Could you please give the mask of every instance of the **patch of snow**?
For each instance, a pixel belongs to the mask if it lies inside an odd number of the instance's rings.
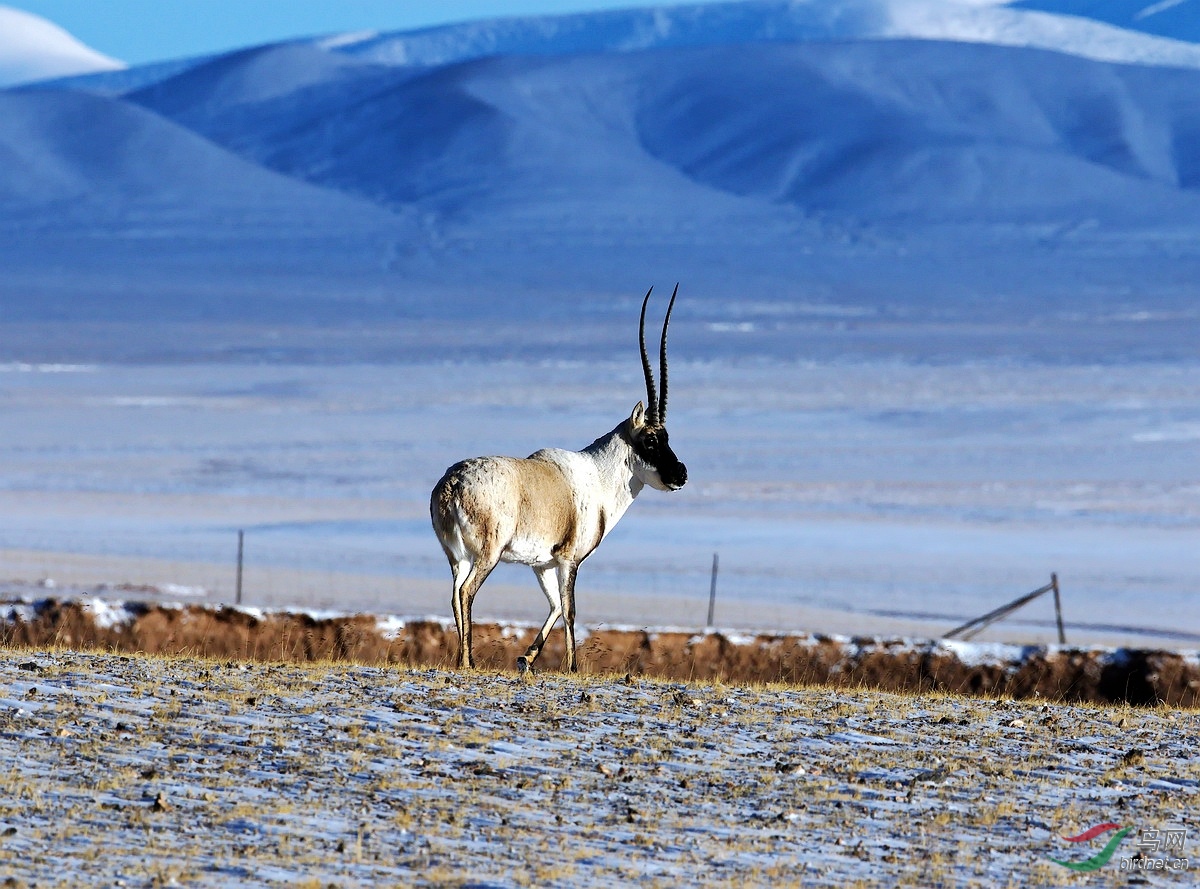
[[[1092,19],[1123,28],[1183,41],[1195,42],[1200,40],[1200,16],[1196,15],[1194,0],[1162,0],[1148,3],[1143,0],[1107,0],[1103,2],[1080,2],[1076,0],[1017,0],[1011,5],[1016,9],[1041,11],[1046,13]]]
[[[864,744],[889,746],[899,744],[896,740],[879,735],[853,730],[842,730],[831,733],[824,739],[829,742],[837,742],[855,745]]]
[[[936,647],[952,654],[965,666],[973,667],[982,666],[1004,666],[1023,661],[1028,655],[1030,649],[1022,646],[998,643],[981,643],[949,639],[941,639],[936,642]]]
[[[2,604],[4,610],[0,612],[0,622],[16,622],[31,623],[38,617],[39,611],[38,604],[30,600],[3,602]]]
[[[313,41],[315,45],[322,49],[331,50],[346,49],[355,45],[364,43],[370,40],[377,39],[380,35],[380,31],[364,30],[363,31],[347,32],[325,37],[318,38]]]
[[[327,609],[298,608],[294,609],[267,609],[259,614],[288,614],[304,616],[315,622],[342,619],[354,616],[344,611]]]
[[[97,627],[103,629],[113,629],[130,624],[136,619],[136,615],[127,607],[126,603],[119,601],[112,601],[97,597],[90,597],[80,600],[81,606],[85,613],[89,614]]]
[[[0,373],[44,373],[48,374],[61,373],[94,373],[97,369],[95,365],[79,364],[47,363],[6,362],[0,364]]]
[[[376,623],[376,630],[385,640],[392,641],[399,637],[407,625],[408,621],[393,615],[387,615],[379,618]]]
[[[1135,21],[1147,18],[1177,7],[1184,3],[1190,2],[1187,0],[1160,0],[1160,2],[1153,3],[1137,11],[1134,16]]]
[[[1144,443],[1182,442],[1200,441],[1200,423],[1189,423],[1175,426],[1171,428],[1134,433],[1131,437],[1134,442]]]
[[[0,88],[57,77],[125,68],[124,64],[86,46],[66,31],[49,21],[36,15],[0,4]]]
[[[159,587],[160,594],[179,597],[204,597],[208,595],[208,590],[203,587],[184,585],[172,583],[167,583]]]

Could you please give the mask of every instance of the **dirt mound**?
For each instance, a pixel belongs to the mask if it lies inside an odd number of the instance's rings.
[[[1069,701],[1107,702],[1194,707],[1200,705],[1200,660],[1195,655],[1153,650],[999,646],[870,637],[849,638],[802,634],[744,636],[712,631],[601,629],[582,637],[578,654],[582,672],[642,675],[670,679],[876,688],[893,691],[936,691]],[[82,599],[45,599],[0,603],[0,644],[10,647],[60,647],[272,661],[330,660],[440,667],[453,666],[458,643],[453,625],[435,620],[403,620],[365,615],[323,617],[300,612]],[[476,624],[476,661],[482,669],[508,670],[532,640],[537,628],[511,625]],[[555,632],[540,657],[540,669],[557,669],[563,657],[562,632]]]

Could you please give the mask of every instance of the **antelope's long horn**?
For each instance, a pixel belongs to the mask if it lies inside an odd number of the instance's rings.
[[[666,314],[662,330],[660,345],[660,366],[659,381],[661,388],[661,400],[658,407],[657,419],[659,423],[665,422],[665,417],[667,409],[668,389],[667,340],[668,327],[673,307],[678,291],[679,284],[676,283]]]
[[[642,364],[646,383],[648,404],[646,411],[647,417],[652,420],[657,417],[658,409],[658,401],[645,341],[645,321],[647,305],[653,288],[651,287],[645,296],[641,310],[639,330],[639,341]]]

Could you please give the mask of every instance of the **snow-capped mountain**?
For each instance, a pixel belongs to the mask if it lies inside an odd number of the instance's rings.
[[[1185,41],[1200,42],[1200,4],[1195,0],[1017,0],[1011,5],[1018,10],[1033,10],[1094,20],[1123,28]]]
[[[402,34],[348,35],[252,48],[211,58],[0,92],[0,262],[0,303],[11,317],[291,315],[438,318],[511,313],[512,299],[534,318],[553,315],[586,294],[633,295],[664,275],[698,281],[711,315],[784,317],[846,311],[891,317],[961,317],[1014,310],[1056,317],[1142,311],[1176,313],[1189,304],[1200,255],[1200,46],[1065,15],[957,0],[754,2],[476,23]]]
[[[1058,9],[1037,6],[1037,0],[1011,5],[1002,0],[750,0],[741,2],[612,11],[559,17],[515,18],[432,28],[410,33],[345,35],[318,41],[324,48],[392,65],[443,65],[491,55],[572,54],[724,45],[742,43],[885,39],[924,39],[1049,49],[1104,61],[1196,67],[1200,62],[1200,48],[1182,42],[1193,39],[1196,0],[1180,0],[1179,7],[1192,6],[1191,14],[1180,12],[1149,33],[1137,33],[1124,20],[1135,23],[1150,19],[1131,10],[1127,16],[1106,15],[1108,3],[1090,4],[1058,0]],[[1042,14],[1042,7],[1056,14]]]
[[[86,46],[60,27],[38,16],[0,4],[0,87],[52,78],[124,68],[124,64]]]

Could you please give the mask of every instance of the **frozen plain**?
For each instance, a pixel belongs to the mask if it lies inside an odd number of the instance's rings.
[[[0,750],[6,762],[0,811],[0,879],[35,885],[226,886],[679,886],[1078,886],[1081,877],[1049,860],[1084,861],[1105,839],[1074,847],[1061,838],[1115,821],[1137,830],[1096,877],[1123,882],[1142,830],[1179,830],[1192,868],[1198,774],[1194,749],[1200,718],[1193,712],[801,689],[727,687],[547,675],[530,682],[507,676],[336,665],[276,665],[53,652],[0,657]],[[1152,874],[1155,884],[1183,885],[1188,873]]]
[[[672,370],[671,431],[692,481],[674,496],[647,491],[581,573],[580,619],[589,624],[699,624],[705,616],[712,553],[720,553],[718,624],[742,629],[936,634],[1038,586],[1058,571],[1071,642],[1193,647],[1200,638],[1197,461],[1200,438],[1200,368],[1178,362],[1071,365],[966,362],[689,360],[689,325],[680,323]],[[481,453],[526,454],[542,446],[581,447],[616,424],[639,398],[640,374],[634,346],[625,361],[358,365],[0,365],[0,408],[11,421],[0,434],[0,457],[6,469],[0,500],[8,579],[175,584],[214,599],[231,599],[237,529],[247,532],[247,602],[411,614],[446,612],[448,571],[428,523],[427,493],[448,464]],[[538,619],[545,605],[527,569],[504,566],[479,599],[479,614],[500,619]],[[1008,642],[1052,641],[1053,614],[1048,601],[1031,606],[992,632]],[[78,574],[36,551],[82,554],[109,559]]]

